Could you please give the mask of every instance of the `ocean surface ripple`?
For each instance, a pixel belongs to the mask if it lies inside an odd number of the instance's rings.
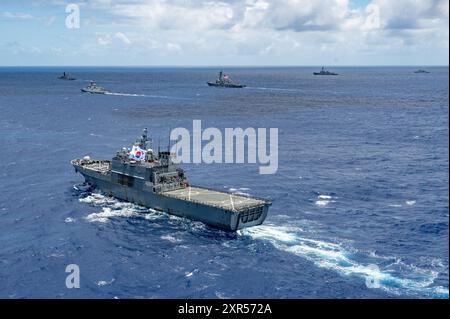
[[[448,298],[448,157],[448,67],[430,68],[431,74],[415,75],[412,68],[349,68],[336,68],[339,77],[313,77],[314,68],[232,68],[226,71],[249,87],[239,90],[209,88],[205,82],[214,78],[217,70],[205,68],[76,68],[69,70],[54,68],[0,68],[1,183],[0,188],[0,298],[320,298]],[[260,226],[231,233],[211,228],[207,225],[111,198],[83,184],[83,180],[70,165],[71,159],[88,155],[94,158],[111,158],[122,146],[129,146],[146,126],[153,138],[153,149],[167,147],[169,130],[176,127],[192,128],[192,119],[202,119],[202,127],[275,127],[279,128],[279,169],[275,175],[258,175],[258,165],[246,164],[224,165],[183,165],[192,184],[273,199],[266,223]],[[86,81],[60,81],[55,78],[64,70],[81,79],[92,79],[113,93],[106,95],[81,94],[80,89]],[[69,264],[80,265],[81,289],[66,289],[66,268]]]

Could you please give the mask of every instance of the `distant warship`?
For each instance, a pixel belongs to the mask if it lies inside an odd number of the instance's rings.
[[[76,79],[68,74],[69,73],[63,72],[64,73],[60,76],[58,76],[58,79],[65,80],[74,80]]]
[[[109,93],[109,91],[102,87],[98,86],[95,82],[91,81],[89,85],[86,87],[81,89],[82,93],[83,92],[95,94],[102,94]]]
[[[417,69],[419,70],[414,71],[414,73],[429,73],[431,72],[421,69]]]
[[[167,151],[159,151],[156,155],[149,146],[150,140],[145,129],[142,136],[133,145],[131,149],[124,148],[118,152],[112,160],[95,160],[88,157],[72,160],[71,163],[77,171],[83,175],[87,184],[94,186],[110,196],[182,217],[203,222],[214,227],[231,231],[262,224],[266,217],[271,202],[265,199],[244,195],[231,193],[189,185],[184,171],[175,164],[172,159],[174,155]]]
[[[233,82],[229,76],[229,75],[223,73],[223,71],[220,71],[219,74],[218,78],[216,81],[212,82],[208,82],[206,83],[210,86],[220,87],[237,88],[243,88],[247,86],[245,85],[243,85],[236,82]]]
[[[337,73],[331,72],[327,70],[323,67],[322,68],[320,72],[313,72],[314,75],[338,75]]]

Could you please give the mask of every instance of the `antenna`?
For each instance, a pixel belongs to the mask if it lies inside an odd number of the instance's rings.
[[[168,152],[170,155],[170,146],[171,144],[170,140],[170,136],[171,128],[169,127],[168,142]]]
[[[145,142],[148,142],[149,141],[148,134],[148,129],[146,128],[145,127],[143,131],[143,135]]]
[[[158,136],[158,157],[160,153],[160,144],[161,146],[160,136]]]

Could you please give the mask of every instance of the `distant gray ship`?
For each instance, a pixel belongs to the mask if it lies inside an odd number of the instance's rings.
[[[66,72],[62,72],[64,73],[60,76],[58,76],[58,79],[65,80],[69,80],[71,81],[76,79],[67,73]]]
[[[266,217],[271,204],[269,200],[244,195],[240,195],[189,185],[184,171],[173,162],[171,153],[160,151],[156,154],[147,146],[150,142],[145,128],[143,135],[134,144],[131,149],[122,148],[112,160],[94,160],[87,157],[70,161],[76,171],[84,176],[86,183],[99,189],[108,195],[127,201],[182,217],[203,222],[211,226],[231,231],[262,224]]]
[[[223,71],[220,71],[219,74],[218,78],[216,81],[212,82],[208,82],[206,83],[210,86],[218,87],[237,88],[243,88],[247,86],[236,82],[233,82],[229,76],[229,75],[223,73]]]
[[[86,87],[81,89],[82,92],[90,93],[95,94],[103,94],[110,93],[109,91],[102,87],[98,86],[95,82],[91,81],[89,85]]]
[[[417,74],[420,73],[429,73],[431,72],[421,69],[419,69],[415,71],[413,72]]]
[[[327,70],[323,67],[322,68],[320,72],[313,72],[314,75],[338,75],[337,73],[331,72]]]

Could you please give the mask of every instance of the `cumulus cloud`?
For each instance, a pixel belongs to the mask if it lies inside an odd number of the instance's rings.
[[[178,29],[227,29],[233,25],[235,18],[234,12],[232,6],[226,3],[213,1],[200,3],[196,2],[152,0],[128,3],[111,4],[111,13],[117,16],[126,17],[143,25],[157,28],[165,30]]]
[[[386,0],[374,0],[373,4],[379,8],[381,21],[384,28],[389,29],[423,29],[432,28],[441,23],[443,24],[448,23],[448,10],[449,0],[398,0],[394,1]]]
[[[318,48],[324,52],[335,52],[345,46],[367,51],[379,41],[379,47],[373,49],[378,52],[380,47],[388,49],[387,43],[394,47],[414,45],[414,41],[424,41],[424,37],[434,38],[436,43],[448,41],[448,0],[374,0],[365,6],[355,8],[346,0],[279,0],[275,1],[259,0],[207,1],[208,2],[172,0],[144,0],[131,2],[107,0],[95,0],[91,5],[106,11],[124,23],[139,29],[144,35],[139,37],[136,44],[145,42],[147,46],[156,47],[169,53],[184,49],[210,54],[227,51],[231,54],[261,55],[280,54],[284,51],[308,50],[308,44],[304,41],[310,41],[310,48]],[[125,43],[129,43],[126,37],[115,35]]]
[[[370,64],[378,59],[379,63],[403,63],[402,56],[423,56],[423,60],[432,55],[444,61],[448,55],[448,21],[449,0],[372,0],[362,5],[350,0],[207,0],[203,1],[187,0],[79,0],[82,7],[82,33],[78,41],[83,41],[80,52],[110,53],[119,54],[123,51],[123,56],[144,65],[141,56],[174,56],[174,60],[185,64],[202,62],[212,64],[224,61],[259,63],[304,64],[317,63]],[[0,17],[11,19],[31,19],[26,14],[22,15],[3,12]],[[382,57],[398,57],[397,60],[387,60]]]
[[[348,4],[347,0],[325,0],[321,1],[307,0],[280,0],[275,2],[271,2],[258,0],[254,2],[247,2],[245,8],[244,25],[249,22],[254,27],[261,27],[270,28],[278,30],[292,30],[297,31],[326,30],[339,29],[341,25],[349,15]]]
[[[284,30],[291,30],[296,32],[340,30],[351,26],[355,28],[363,27],[368,16],[375,12],[380,15],[382,23],[381,27],[391,29],[425,28],[437,21],[448,22],[448,0],[374,0],[366,6],[358,9],[352,9],[348,0],[279,0],[275,1],[263,0],[236,0],[227,2],[217,1],[200,2],[196,1],[164,0],[145,0],[128,2],[107,0],[93,0],[92,7],[105,9],[117,17],[128,18],[130,23],[136,22],[140,25],[165,30],[219,30],[223,29],[230,30],[237,27],[241,30],[250,28]]]
[[[95,37],[97,45],[105,47],[106,46],[111,46],[118,45],[123,46],[123,44],[128,45],[132,44],[132,41],[122,32],[117,32],[113,34],[103,33],[96,33]]]

